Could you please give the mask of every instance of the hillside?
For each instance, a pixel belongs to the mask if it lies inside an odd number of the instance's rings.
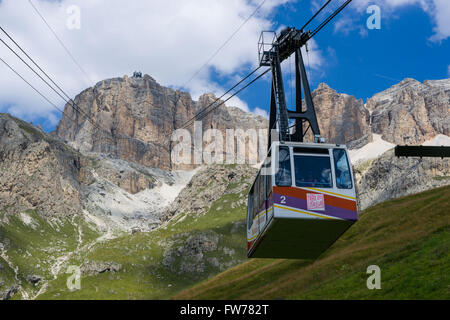
[[[245,165],[215,166],[203,169],[190,181],[190,188],[186,188],[179,196],[170,210],[176,212],[176,216],[161,227],[153,231],[122,236],[114,239],[94,244],[89,250],[80,250],[67,261],[67,265],[82,266],[81,290],[70,292],[66,286],[67,275],[61,274],[57,279],[50,282],[46,291],[38,299],[164,299],[183,289],[217,274],[246,260],[245,235],[245,218],[246,194],[256,170]],[[179,209],[189,206],[177,206],[178,200],[182,203],[190,202],[189,213]],[[190,194],[191,190],[196,190],[196,195]],[[210,190],[216,190],[212,195]],[[205,198],[210,202],[204,203]]]
[[[256,259],[248,261],[211,279],[175,295],[174,299],[446,299],[450,299],[448,267],[450,263],[450,215],[448,210],[450,206],[450,186],[441,188],[383,203],[362,212],[359,221],[344,234],[324,255],[314,262],[297,260],[270,260]],[[367,275],[365,269],[370,265],[378,265],[381,269],[381,290],[368,290],[366,286]]]
[[[105,80],[79,94],[76,99],[89,118],[106,130],[93,130],[89,121],[77,117],[77,122],[70,122],[72,107],[66,106],[64,115],[55,132],[48,134],[38,127],[7,114],[0,114],[0,299],[154,299],[169,298],[246,261],[245,228],[246,194],[257,169],[250,165],[193,165],[172,167],[169,158],[171,148],[170,133],[196,111],[213,101],[211,93],[202,96],[194,102],[188,94],[160,86],[149,75],[142,78],[120,78]],[[367,208],[388,200],[450,184],[449,159],[396,159],[391,148],[396,140],[440,144],[449,140],[447,127],[450,80],[421,83],[405,81],[378,96],[368,105],[348,95],[339,93],[323,84],[315,91],[314,96],[322,127],[331,129],[323,132],[330,140],[347,142],[357,161],[353,161],[360,208]],[[203,121],[203,130],[214,128],[224,133],[228,129],[266,128],[268,120],[232,107],[222,106]],[[372,126],[390,111],[404,111],[414,116],[429,114],[417,125],[425,131],[411,132],[404,129],[416,124],[401,121],[400,115],[386,128]],[[82,289],[74,292],[67,290],[68,266],[79,266],[82,273]],[[410,96],[420,97],[423,101],[410,109],[406,108]],[[300,263],[275,262],[287,268],[298,268]],[[414,237],[398,238],[404,245],[418,240]],[[248,266],[257,269],[269,262],[252,262]],[[344,261],[338,268],[358,268]],[[442,109],[440,115],[434,112],[435,105]],[[342,117],[333,116],[337,111]],[[380,251],[383,256],[390,252]],[[276,268],[272,271],[281,274]]]
[[[179,214],[162,228],[151,232],[125,236],[97,244],[90,250],[72,257],[67,264],[83,265],[82,289],[71,293],[66,287],[66,274],[49,283],[47,290],[39,299],[284,299],[367,299],[390,298],[435,299],[450,298],[448,289],[449,277],[446,271],[450,262],[448,254],[450,241],[450,217],[448,213],[450,202],[450,186],[380,204],[361,213],[361,219],[323,256],[318,261],[246,259],[245,246],[245,217],[244,193],[235,194],[236,182],[228,183],[223,195],[213,202],[208,212],[195,214]],[[373,264],[380,266],[382,274],[382,291],[369,291],[366,287],[366,267]],[[215,169],[222,170],[227,174],[237,169],[230,167]],[[246,177],[242,182],[248,186]],[[106,266],[117,266],[113,270]]]

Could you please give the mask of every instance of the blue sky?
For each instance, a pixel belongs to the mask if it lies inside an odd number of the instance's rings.
[[[351,4],[347,9],[347,14],[351,14],[354,20],[353,25],[354,29],[347,33],[336,30],[333,21],[318,33],[314,38],[320,48],[323,61],[319,69],[312,69],[311,88],[315,89],[319,83],[324,82],[339,92],[346,93],[365,100],[377,93],[384,90],[406,78],[413,78],[419,81],[441,79],[450,77],[449,71],[450,59],[450,40],[430,41],[433,31],[434,25],[429,15],[418,4],[402,6],[395,8],[395,12],[385,12],[381,5],[381,29],[367,30],[366,22],[370,15],[365,12],[358,14]],[[276,12],[273,20],[287,26],[299,27],[310,17],[310,11],[299,10],[306,1],[286,6],[294,10],[286,10],[282,8]],[[240,96],[251,105],[268,105],[268,95],[263,95],[259,92],[269,90],[268,83],[260,83]],[[286,96],[289,103],[291,99],[291,91],[286,87]],[[360,28],[364,28],[366,33],[360,35]],[[338,21],[343,16],[337,16],[334,21]]]
[[[196,72],[257,7],[263,0],[211,0],[179,1],[101,0],[55,1],[33,0],[33,2],[66,45],[88,75],[82,74],[37,15],[27,1],[0,0],[0,22],[72,97],[103,79],[121,76],[139,70],[150,75],[163,85],[179,89]],[[345,10],[315,36],[310,46],[309,71],[312,90],[323,81],[337,91],[366,99],[406,78],[421,80],[450,78],[450,0],[354,0]],[[212,92],[219,96],[257,65],[257,41],[261,30],[278,30],[284,26],[300,27],[325,0],[266,0],[263,6],[185,88],[196,99],[205,92]],[[0,63],[0,112],[7,112],[42,126],[48,131],[54,128],[61,115]],[[270,94],[269,77],[254,84],[230,103],[252,113],[267,114]],[[0,45],[0,55],[62,109],[65,103],[43,84],[4,47]],[[376,4],[381,10],[381,30],[367,30],[366,22],[370,15],[366,11],[367,7]],[[80,28],[70,29],[66,25],[74,2],[81,12]],[[288,60],[284,65],[288,106],[294,97],[288,83],[293,69]],[[333,0],[328,10],[335,8],[344,0]],[[315,20],[319,22],[327,15],[329,10]]]

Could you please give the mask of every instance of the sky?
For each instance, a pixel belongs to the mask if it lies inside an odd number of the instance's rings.
[[[160,84],[190,92],[194,99],[207,92],[213,92],[218,97],[258,65],[257,44],[261,30],[279,31],[287,26],[300,28],[326,0],[323,0],[105,0],[0,0],[0,24],[54,80],[62,88],[72,97],[101,80],[114,77],[131,76],[135,70],[151,76]],[[413,78],[419,81],[450,78],[450,0],[354,0],[351,4],[313,38],[304,54],[312,90],[323,82],[339,92],[349,94],[364,100],[406,78]],[[0,61],[0,112],[7,112],[25,120],[41,125],[47,131],[53,130],[62,114],[29,87]],[[270,75],[259,80],[227,104],[267,117],[270,99]],[[0,42],[0,57],[9,64],[39,90],[60,109],[64,108],[64,101],[47,87]],[[294,101],[293,78],[293,57],[283,63],[286,96],[289,107]],[[309,26],[312,30],[345,0],[332,0],[329,6]],[[69,51],[72,57],[65,50],[35,11],[32,5],[36,7]],[[368,22],[375,22],[373,13],[379,12],[379,29],[368,29]],[[0,31],[0,38],[10,45],[11,41]]]

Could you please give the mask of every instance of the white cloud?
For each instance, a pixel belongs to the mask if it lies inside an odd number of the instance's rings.
[[[232,106],[237,107],[243,110],[244,111],[249,112],[251,111],[247,103],[240,99],[240,98],[236,96],[232,98],[225,104],[228,106]]]
[[[269,117],[269,115],[267,111],[260,108],[256,107],[253,112],[255,114],[263,117],[268,119]]]
[[[350,6],[360,14],[365,14],[368,7],[374,4],[379,6],[381,10],[381,15],[382,19],[388,18],[394,16],[397,9],[407,6],[415,5],[420,7],[429,15],[433,22],[434,26],[433,30],[434,34],[430,36],[430,40],[434,42],[438,42],[450,37],[450,0],[354,0]],[[359,20],[354,14],[344,12],[335,24],[335,32],[340,32],[347,34],[351,31],[357,30],[362,37],[364,37],[368,34],[362,30],[365,26],[357,25]]]
[[[102,79],[132,74],[136,70],[149,74],[163,85],[181,87],[247,18],[261,2],[261,0],[195,0],[190,1],[168,0],[163,1],[149,0],[125,0],[80,0],[75,3],[81,8],[81,30],[70,30],[65,26],[69,15],[65,10],[75,2],[68,0],[55,1],[33,0],[35,4],[93,81],[88,82],[37,15],[27,1],[3,0],[0,4],[0,18],[1,24],[72,97]],[[261,30],[270,30],[274,26],[270,18],[275,8],[291,0],[267,0],[260,11],[248,22],[199,75],[188,84],[187,88],[195,98],[209,90],[219,96],[230,83],[220,84],[212,81],[211,69],[226,78],[240,74],[244,76],[249,67],[257,64],[257,42]],[[48,124],[55,124],[57,113],[53,108],[0,63],[0,109],[30,120],[48,118]],[[37,79],[1,44],[0,55],[60,107],[64,105],[63,101]],[[248,105],[239,99],[229,102],[248,111]],[[316,63],[316,58],[310,57]],[[7,38],[2,34],[1,39]]]
[[[434,34],[430,39],[432,41],[440,41],[446,39],[450,36],[450,1],[446,0],[434,0],[434,5],[429,11],[433,17],[435,23],[435,27],[433,28]]]

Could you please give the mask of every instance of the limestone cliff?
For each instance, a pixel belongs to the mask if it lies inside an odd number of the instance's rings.
[[[356,166],[354,172],[357,186],[359,207],[362,210],[382,202],[393,199],[450,184],[450,159],[416,158],[396,158],[393,150],[389,150],[377,158],[362,163]]]
[[[18,119],[5,114],[0,114],[0,212],[5,211],[7,215],[22,210],[34,209],[46,216],[60,216],[77,214],[81,213],[81,204],[80,185],[89,183],[91,176],[84,168],[86,158],[72,149],[47,135],[33,126]]]
[[[352,96],[338,93],[327,85],[322,83],[318,87],[312,94],[321,133],[322,136],[326,138],[327,142],[340,144],[344,144],[364,138],[369,142],[371,138],[369,111],[365,108],[364,103],[361,99],[359,100]]]
[[[419,82],[413,79],[406,79],[401,82],[382,92],[375,95],[367,101],[367,107],[371,112],[371,124],[373,133],[381,134],[384,140],[397,144],[410,144],[408,145],[420,144],[427,140],[431,139],[438,134],[450,135],[450,79]]]
[[[193,165],[183,165],[173,168],[170,157],[172,147],[171,138],[172,132],[176,129],[180,128],[198,112],[214,101],[215,97],[209,94],[201,96],[198,102],[192,100],[190,94],[161,86],[150,76],[146,75],[141,78],[130,77],[117,78],[101,81],[92,88],[86,89],[74,99],[79,111],[74,110],[70,105],[66,105],[63,117],[56,129],[56,135],[67,141],[76,148],[84,152],[94,152],[107,154],[121,159],[135,162],[152,168],[171,169],[192,169]],[[267,120],[261,117],[244,112],[236,108],[227,108],[222,104],[213,114],[202,120],[203,131],[212,128],[221,130],[239,128],[246,129],[251,128],[258,129],[267,127]],[[192,126],[186,128],[192,132]]]

